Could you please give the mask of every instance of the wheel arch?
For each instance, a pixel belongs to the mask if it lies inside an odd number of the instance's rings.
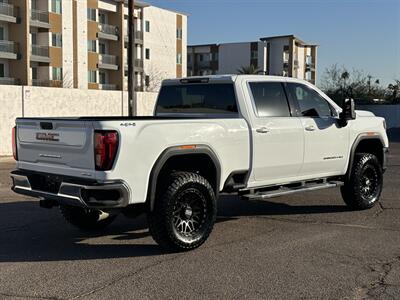
[[[348,170],[346,174],[346,177],[348,180],[352,172],[354,160],[356,153],[360,153],[364,152],[369,153],[376,155],[382,166],[385,167],[385,156],[384,152],[385,146],[383,138],[379,135],[375,135],[359,134],[355,140],[351,148],[348,167]]]
[[[214,190],[216,196],[218,197],[220,187],[221,175],[221,166],[218,158],[214,151],[207,145],[182,145],[167,148],[159,156],[154,164],[149,177],[148,188],[146,202],[150,211],[153,211],[158,186],[160,178],[169,171],[174,170],[174,167],[178,167],[178,170],[183,171],[197,171],[209,181]]]

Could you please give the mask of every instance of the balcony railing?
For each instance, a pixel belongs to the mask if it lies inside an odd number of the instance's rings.
[[[6,77],[0,77],[0,85],[19,85],[20,83],[20,81],[18,79]]]
[[[134,36],[135,40],[143,41],[143,32],[141,31],[135,31]],[[129,35],[125,35],[124,40],[127,43],[129,40]]]
[[[49,57],[49,48],[48,46],[32,45],[31,53],[33,56],[48,57]]]
[[[48,87],[50,82],[49,80],[37,79],[32,79],[32,86],[39,86],[46,87],[46,86]]]
[[[13,17],[15,16],[15,9],[14,5],[8,4],[9,3],[0,2],[0,13],[1,15],[5,15]]]
[[[18,43],[12,42],[14,41],[0,40],[0,52],[4,52],[17,54],[18,52]]]
[[[119,30],[117,26],[112,25],[108,24],[101,23],[100,22],[99,27],[100,32],[107,34],[113,35],[117,35],[119,34]]]
[[[100,54],[99,57],[99,62],[102,64],[113,65],[117,65],[118,63],[117,56],[106,54]]]
[[[141,59],[135,59],[134,63],[134,67],[137,68],[143,68],[143,60]],[[125,66],[125,70],[128,70],[128,64],[126,61]]]
[[[36,9],[32,9],[31,12],[31,20],[34,21],[45,23],[49,23],[49,13],[45,11],[41,11]]]
[[[100,83],[99,86],[100,89],[103,90],[115,90],[117,89],[117,85],[115,84],[104,84]]]

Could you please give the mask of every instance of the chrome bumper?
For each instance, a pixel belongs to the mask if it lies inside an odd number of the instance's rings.
[[[12,189],[15,193],[55,201],[59,204],[78,206],[88,208],[117,208],[126,207],[129,202],[129,190],[125,183],[119,181],[115,182],[82,184],[65,181],[61,182],[57,192],[52,192],[39,188],[33,188],[29,178],[36,175],[30,172],[26,174],[22,171],[18,170],[10,173],[13,182]],[[103,198],[111,192],[113,200],[107,199],[99,199],[99,197]],[[45,175],[51,178],[51,175]]]

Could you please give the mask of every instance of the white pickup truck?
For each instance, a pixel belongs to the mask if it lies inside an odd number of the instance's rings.
[[[15,193],[41,198],[40,205],[46,207],[59,206],[66,220],[82,229],[99,229],[111,223],[120,212],[132,218],[143,212],[147,214],[150,231],[155,241],[165,248],[176,250],[188,250],[200,246],[208,237],[213,227],[217,213],[216,202],[220,193],[236,193],[248,199],[262,199],[299,192],[340,186],[344,202],[353,209],[366,209],[372,207],[380,198],[388,148],[385,120],[365,111],[355,111],[353,100],[344,101],[343,108],[339,107],[321,91],[309,83],[292,78],[254,75],[229,75],[167,80],[163,82],[152,117],[17,118],[13,134],[13,146],[17,169],[11,173]]]

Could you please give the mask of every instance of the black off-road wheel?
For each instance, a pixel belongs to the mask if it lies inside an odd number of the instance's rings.
[[[185,251],[197,248],[204,243],[212,231],[216,218],[217,209],[216,204],[216,197],[213,189],[208,181],[198,174],[189,172],[178,172],[171,174],[159,192],[155,204],[154,210],[148,214],[148,220],[150,232],[154,240],[163,248],[170,251]]]
[[[341,192],[344,202],[352,209],[360,210],[372,208],[379,200],[382,191],[383,181],[383,173],[381,164],[375,155],[367,153],[358,153],[355,157],[353,167],[349,178],[341,188]]]
[[[80,229],[85,230],[99,230],[104,228],[110,224],[114,221],[117,215],[109,215],[105,214],[98,210],[92,209],[87,209],[75,206],[64,205],[60,205],[60,209],[61,213],[66,221],[71,224]]]

